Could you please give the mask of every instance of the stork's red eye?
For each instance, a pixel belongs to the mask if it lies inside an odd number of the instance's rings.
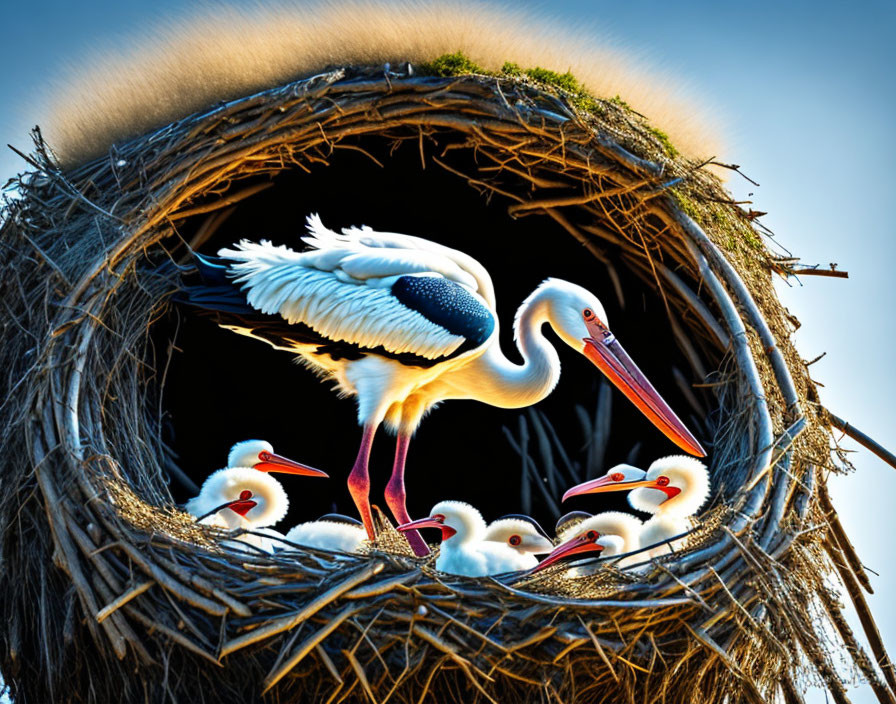
[[[248,490],[245,490],[240,493],[239,499],[243,501],[247,500],[252,498],[252,492]]]
[[[259,459],[264,462],[266,462],[270,460],[271,456],[267,451],[263,451],[258,454]]]
[[[512,535],[509,539],[509,544],[513,546],[518,546],[522,543],[521,538],[519,535]]]
[[[590,321],[591,320],[595,317],[594,313],[591,309],[587,308],[583,310],[583,315],[586,321]]]
[[[610,477],[613,481],[617,482],[621,481],[625,478],[623,473],[617,472],[612,474],[611,473]]]
[[[597,531],[591,530],[587,532],[585,536],[588,541],[595,541],[600,535]]]
[[[670,479],[666,476],[659,476],[655,481],[655,483],[659,486],[668,486],[670,482]]]

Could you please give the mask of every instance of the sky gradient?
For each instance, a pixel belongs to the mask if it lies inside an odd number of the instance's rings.
[[[812,277],[777,286],[782,301],[803,325],[794,338],[805,360],[828,354],[810,368],[813,378],[823,383],[821,399],[832,410],[894,450],[896,379],[892,366],[896,339],[896,289],[892,284],[896,239],[889,211],[896,188],[896,175],[891,163],[896,141],[892,124],[896,99],[892,74],[896,63],[896,3],[865,0],[850,4],[757,0],[752,3],[582,0],[577,2],[517,3],[545,17],[605,36],[693,89],[719,117],[730,148],[718,157],[738,164],[761,188],[732,175],[729,185],[738,200],[752,193],[753,207],[769,213],[761,222],[775,232],[777,241],[808,263],[836,263],[851,274],[848,280]],[[99,46],[126,42],[147,23],[196,5],[185,0],[52,2],[14,3],[2,0],[0,43],[0,138],[27,152],[30,146],[27,131],[36,119],[28,106],[34,103],[35,86]],[[864,450],[853,456],[857,472],[830,480],[835,503],[863,561],[881,575],[872,579],[876,593],[870,599],[887,645],[896,645],[896,608],[891,604],[896,585],[889,530],[881,536],[896,493],[896,472]],[[0,154],[0,181],[25,168],[21,160],[6,150]],[[865,687],[852,693],[855,703],[874,700]],[[809,701],[825,701],[822,693],[814,692]]]

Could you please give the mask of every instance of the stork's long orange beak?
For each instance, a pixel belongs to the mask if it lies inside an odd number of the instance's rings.
[[[282,473],[307,476],[328,477],[327,473],[306,465],[296,462],[285,457],[273,453],[263,452],[259,454],[260,462],[254,465],[255,469],[263,472]]]
[[[576,554],[593,553],[599,554],[605,547],[583,536],[572,539],[558,546],[543,560],[532,570],[532,573],[539,571],[562,559]]]
[[[602,323],[595,319],[585,323],[593,337],[584,338],[583,354],[595,364],[607,377],[659,429],[680,448],[691,455],[702,457],[707,455],[699,443],[650,383],[613,335]]]

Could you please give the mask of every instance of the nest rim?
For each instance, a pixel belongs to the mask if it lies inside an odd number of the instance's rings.
[[[40,166],[84,210],[103,220],[122,236],[69,283],[64,304],[51,322],[43,359],[64,369],[31,391],[30,404],[41,412],[29,435],[37,482],[47,504],[64,507],[49,523],[83,609],[96,618],[87,628],[98,645],[122,658],[130,652],[146,666],[156,661],[135,635],[135,624],[154,629],[193,655],[216,664],[238,652],[241,663],[282,636],[280,654],[263,679],[266,693],[286,678],[285,697],[298,680],[286,676],[312,651],[323,674],[319,692],[354,671],[356,686],[365,690],[366,676],[353,651],[341,673],[321,645],[360,611],[379,608],[398,592],[415,608],[406,623],[410,634],[440,662],[446,661],[487,700],[495,676],[510,690],[527,691],[544,684],[534,674],[547,658],[567,674],[583,659],[600,665],[599,682],[620,681],[602,648],[625,653],[589,620],[604,611],[650,626],[655,637],[671,643],[693,629],[718,669],[705,684],[723,682],[730,693],[731,664],[714,639],[742,632],[744,644],[768,641],[762,630],[737,620],[738,608],[729,603],[713,623],[702,607],[724,591],[753,614],[763,603],[743,580],[724,586],[733,567],[766,570],[799,542],[800,530],[781,531],[782,524],[805,525],[813,513],[817,468],[794,461],[793,445],[809,431],[820,433],[819,417],[805,410],[800,400],[814,393],[805,373],[794,380],[792,351],[767,321],[781,316],[768,300],[758,303],[730,256],[694,218],[693,201],[668,190],[681,186],[681,193],[720,189],[714,179],[686,161],[664,159],[646,130],[615,105],[602,117],[580,115],[560,94],[509,79],[389,77],[376,72],[339,69],[213,108],[113,149],[110,156],[61,175],[47,156]],[[633,207],[658,219],[673,244],[662,242],[673,261],[707,287],[700,296],[672,269],[652,260],[645,244],[641,275],[662,278],[672,299],[692,310],[691,326],[721,350],[730,344],[756,429],[743,459],[750,466],[722,526],[695,549],[663,559],[638,582],[620,577],[611,590],[615,598],[573,599],[539,592],[530,582],[522,589],[502,580],[448,580],[412,558],[380,550],[366,557],[325,555],[306,550],[283,557],[216,555],[207,551],[215,531],[185,527],[176,513],[168,511],[160,527],[135,521],[127,505],[163,496],[167,489],[134,481],[140,495],[130,491],[129,470],[108,454],[102,407],[85,399],[85,373],[95,336],[104,335],[104,310],[126,273],[133,272],[147,249],[173,234],[176,221],[205,214],[253,195],[252,187],[232,190],[244,177],[231,169],[242,158],[259,160],[253,175],[277,170],[277,161],[367,130],[381,134],[409,128],[458,130],[483,140],[508,133],[553,137],[545,157],[567,169],[596,167],[577,151],[590,151],[617,168],[604,176]],[[487,599],[518,609],[566,610],[571,615],[562,628],[539,629],[507,645],[469,623],[463,633],[481,644],[475,660],[466,660],[443,634],[445,625],[458,620],[442,616],[436,631],[427,620],[447,592],[471,601],[479,610]],[[293,604],[256,615],[237,590],[212,583],[211,574],[274,580],[298,569],[325,588],[296,612]],[[198,618],[189,635],[153,617],[149,592],[154,584]],[[537,205],[601,260],[603,244],[631,246],[612,231],[595,231],[591,240],[558,211],[566,203]],[[113,174],[122,195],[134,186],[147,195],[138,203],[85,197],[82,185],[101,181]],[[514,673],[501,666],[507,653],[531,648],[539,652]],[[296,646],[290,630],[328,612],[327,621]],[[214,622],[230,615],[228,637],[207,648]],[[115,543],[131,565],[129,578],[103,548]],[[312,146],[300,151],[296,121],[303,120]],[[250,117],[267,121],[264,133],[244,134]],[[747,691],[767,690],[780,665]],[[212,201],[203,200],[224,182],[231,189]],[[752,546],[761,548],[762,563],[749,557]],[[459,118],[461,97],[472,116]],[[592,642],[596,650],[586,657],[580,647]],[[581,204],[599,207],[602,196]],[[164,290],[164,282],[152,282],[153,290]],[[60,466],[71,479],[60,482]],[[483,182],[461,174],[475,187]],[[629,684],[635,670],[621,677]],[[145,446],[161,449],[156,439]]]

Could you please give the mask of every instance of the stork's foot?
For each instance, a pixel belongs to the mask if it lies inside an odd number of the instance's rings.
[[[385,500],[393,516],[400,526],[412,521],[406,509],[406,498],[403,480],[396,481],[395,474],[385,488]],[[418,531],[410,530],[404,534],[416,556],[421,557],[431,554],[429,548]]]

